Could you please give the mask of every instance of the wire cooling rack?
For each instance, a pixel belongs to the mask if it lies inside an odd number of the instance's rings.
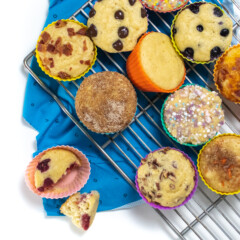
[[[160,119],[160,108],[167,94],[153,93],[145,93],[137,90],[138,98],[137,112],[134,118],[130,124],[124,131],[111,135],[101,135],[100,139],[94,134],[83,127],[75,115],[71,113],[58,96],[31,68],[30,63],[35,54],[35,49],[24,58],[24,65],[33,77],[47,93],[53,97],[63,111],[94,145],[132,187],[136,190],[134,182],[134,178],[129,176],[126,171],[120,168],[114,160],[112,153],[115,152],[120,159],[123,159],[130,165],[127,167],[132,168],[132,172],[136,172],[137,167],[140,163],[140,160],[149,152],[163,146],[170,146],[175,147],[187,152],[195,161],[200,148],[194,148],[181,146],[174,142],[166,135],[161,126]],[[162,211],[154,209],[165,221],[168,227],[170,237],[174,232],[176,239],[240,239],[240,195],[228,196],[217,195],[211,191],[200,181],[196,192],[193,198],[186,204],[178,209],[167,211]],[[125,63],[129,53],[110,54],[98,49],[98,59],[89,74],[101,71],[117,71],[126,75]],[[186,82],[193,83],[197,83],[210,89],[215,90],[213,82],[213,65],[196,65],[185,61],[187,69]],[[230,132],[239,133],[240,108],[224,99],[223,100],[223,107],[226,117],[226,124],[220,129],[220,133]],[[160,31],[170,35],[170,28],[174,15],[173,13],[161,14],[154,12],[149,12],[149,31]],[[213,2],[222,6],[222,7],[233,20],[233,44],[239,43],[240,41],[237,33],[240,28],[240,21],[233,13],[232,6],[240,13],[240,5],[234,0],[230,6],[222,5],[220,1]],[[96,0],[89,0],[82,6],[69,18],[86,23],[89,12]],[[59,84],[70,97],[74,103],[76,92],[83,78],[72,82],[58,82]]]

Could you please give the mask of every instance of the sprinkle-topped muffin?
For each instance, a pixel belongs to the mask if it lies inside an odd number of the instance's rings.
[[[97,46],[106,51],[111,53],[131,51],[135,46],[140,36],[147,31],[148,23],[147,17],[147,13],[145,9],[142,5],[139,0],[104,0],[96,2],[94,6],[91,10],[89,14],[89,18],[87,24],[88,28],[87,35],[92,38],[92,39]]]
[[[240,136],[238,135],[223,134],[218,136],[211,141],[206,145],[204,147],[200,153],[198,160],[198,165],[199,171],[206,184],[211,188],[216,191],[223,194],[232,194],[236,193],[240,191]]]
[[[211,92],[204,88],[197,85],[188,85],[170,95],[164,104],[162,112],[163,116],[163,124],[167,131],[173,139],[177,141],[182,144],[188,144],[197,145],[202,144],[212,138],[216,135],[220,128],[224,123],[224,114],[221,105],[222,101],[216,92]]]
[[[82,24],[76,21],[70,20],[59,20],[51,24],[46,27],[40,36],[37,44],[36,51],[36,56],[41,68],[43,69],[45,73],[54,78],[58,80],[72,80],[77,78],[81,76],[88,71],[93,64],[96,56],[95,47],[92,41],[86,34],[87,28]]]
[[[117,132],[124,129],[132,120],[134,116],[136,111],[137,101],[136,93],[132,85],[128,79],[123,75],[119,73],[115,72],[106,72],[108,71],[94,74],[84,79],[80,86],[75,99],[75,108],[78,116],[81,122],[89,129],[94,132],[99,133],[110,133]]]
[[[146,158],[142,159],[141,164],[138,170],[136,179],[137,187],[140,193],[144,198],[144,200],[156,207],[160,206],[165,207],[175,207],[180,205],[185,202],[187,198],[191,197],[190,194],[192,195],[196,187],[197,181],[197,174],[195,169],[192,163],[187,155],[176,149],[166,147],[155,151],[149,154]]]
[[[178,51],[188,60],[203,63],[209,62],[214,60],[221,56],[224,51],[228,48],[231,43],[232,37],[232,20],[226,15],[222,9],[215,5],[211,3],[200,2],[196,2],[187,6],[179,12],[174,21],[171,29],[173,41]]]

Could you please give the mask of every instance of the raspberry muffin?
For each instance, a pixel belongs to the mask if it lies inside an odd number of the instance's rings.
[[[78,78],[85,74],[91,67],[94,64],[96,56],[96,50],[94,45],[92,41],[86,34],[87,28],[82,24],[76,21],[70,20],[59,20],[51,24],[46,27],[40,36],[37,44],[36,51],[36,56],[39,64],[43,71],[47,74],[55,79],[60,80],[73,80]]]
[[[91,191],[90,193],[86,193],[80,194],[79,192],[74,194],[68,198],[66,202],[62,204],[61,209],[60,207],[60,212],[67,216],[71,218],[73,224],[82,230],[86,230],[90,227],[93,222],[98,207],[100,194],[96,191]]]
[[[146,10],[138,0],[105,0],[96,2],[94,6],[91,10],[89,14],[89,18],[87,24],[88,28],[87,35],[92,38],[92,39],[96,45],[105,51],[112,53],[131,51],[135,46],[140,36],[147,31],[148,23]]]
[[[173,42],[176,48],[180,54],[188,60],[195,62],[201,63],[205,63],[216,60],[228,48],[231,43],[232,37],[232,27],[233,25],[231,19],[225,14],[223,10],[216,5],[211,3],[201,2],[198,2],[188,5],[178,13],[173,22],[171,30]]]

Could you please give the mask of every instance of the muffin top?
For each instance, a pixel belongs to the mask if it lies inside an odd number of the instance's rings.
[[[134,116],[136,111],[137,101],[136,93],[133,87],[128,79],[124,76],[116,72],[106,72],[108,71],[94,74],[84,79],[78,90],[75,101],[75,106],[77,114],[79,118],[83,123],[86,127],[95,132],[100,133],[111,133],[119,131],[123,129],[130,123]]]
[[[195,185],[196,179],[194,168],[188,158],[184,154],[177,150],[166,147],[162,149],[155,151],[149,154],[146,158],[142,159],[141,164],[137,172],[137,180],[139,189],[148,202],[163,206],[170,207],[174,207],[180,205],[189,195],[192,191]]]
[[[71,21],[64,20],[60,20],[55,23],[46,27],[40,36],[36,47],[39,58],[44,69],[51,75],[57,77],[61,79],[69,79],[77,77],[83,73],[89,68],[93,61],[95,53],[94,50],[94,45],[90,38],[86,34],[86,29],[79,23]]]
[[[228,136],[224,135],[217,137],[207,144],[202,151],[199,157],[199,169],[204,179],[209,186],[215,190],[224,193],[232,193],[240,190],[240,136]]]
[[[170,38],[166,35],[162,33],[155,32],[151,32],[142,39],[140,47],[140,57],[142,66],[144,71],[154,84],[161,88],[165,90],[171,90],[177,87],[182,81],[185,75],[185,68],[184,63],[181,57],[177,53],[173,47]]]
[[[51,149],[47,151],[46,151],[40,159],[40,160],[36,168],[35,174],[34,177],[35,182],[35,186],[38,190],[42,192],[49,189],[50,188],[55,184],[66,174],[68,170],[72,169],[74,167],[81,166],[80,160],[79,159],[75,154],[68,150],[62,149]]]
[[[172,28],[173,37],[176,45],[178,49],[182,54],[185,57],[190,60],[196,61],[205,62],[211,61],[217,59],[227,48],[231,44],[232,36],[232,22],[230,18],[218,7],[210,3],[205,3],[201,2],[199,3],[194,3],[189,5],[182,10],[177,17],[175,23]]]
[[[216,92],[211,92],[204,88],[197,85],[189,85],[178,90],[174,93],[169,96],[165,103],[163,112],[164,120],[165,125],[170,134],[175,138],[182,144],[188,143],[196,145],[202,144],[210,139],[214,137],[224,123],[224,114],[221,105],[222,101]]]
[[[227,98],[229,100],[238,103],[240,103],[240,45],[237,45],[237,46],[230,49],[221,57],[215,66],[214,80],[223,96]]]
[[[87,32],[88,36],[90,36],[96,45],[102,49],[108,52],[114,53],[119,52],[131,51],[135,46],[139,37],[147,31],[148,24],[147,15],[146,11],[138,0],[104,0],[96,2],[94,6],[91,10],[89,14],[89,18],[87,24],[89,28]]]

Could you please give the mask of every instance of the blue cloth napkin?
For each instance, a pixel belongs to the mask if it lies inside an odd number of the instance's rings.
[[[98,211],[115,209],[141,199],[137,193],[122,177],[88,139],[63,112],[51,96],[50,97],[29,74],[27,82],[24,104],[23,115],[26,121],[38,131],[37,140],[37,151],[34,156],[46,149],[53,146],[60,145],[69,145],[79,149],[88,157],[91,167],[91,174],[87,183],[80,192],[88,192],[92,190],[97,190],[100,194],[100,202]],[[166,138],[161,130],[161,125],[159,113],[152,107],[148,107],[147,114],[142,114],[131,126],[132,130],[127,129],[119,136],[115,140],[117,146],[111,143],[105,148],[106,151],[134,182],[136,171],[119,150],[119,147],[138,167],[140,163],[140,158],[145,156],[150,150],[155,150],[161,146],[174,146],[186,152],[196,161],[196,155],[190,148],[174,144]],[[87,1],[85,0],[50,0],[49,11],[45,26],[54,21],[68,18]],[[31,68],[50,89],[57,94],[69,111],[77,118],[74,107],[74,101],[57,82],[44,74],[39,67],[34,56],[31,64]],[[117,71],[121,72],[119,66],[125,72],[125,61],[117,54],[109,54],[120,66],[113,65],[104,52],[98,49],[98,58],[107,66],[108,70]],[[54,216],[61,215],[59,208],[66,198],[54,200],[48,199],[43,199],[43,206],[48,216]],[[141,93],[136,90],[138,95],[138,102],[141,107],[138,107],[137,114],[146,106],[157,97],[157,93],[146,93],[147,98]],[[149,17],[156,27],[160,29],[164,33],[170,36],[170,31],[159,19],[155,13],[148,11]],[[90,133],[101,146],[108,141],[107,136]],[[188,76],[191,81],[204,86],[203,82],[199,78],[193,71],[189,71]],[[207,81],[211,81],[208,71],[201,66],[197,66],[197,70],[203,77]],[[173,17],[170,13],[161,15],[167,24],[171,25]],[[63,83],[72,93],[75,96],[77,89],[72,83]],[[78,14],[77,19],[86,24],[87,20],[84,14]],[[105,71],[97,62],[94,66],[94,71]],[[155,105],[161,110],[162,99],[155,101]],[[149,25],[149,31],[157,31],[154,27]],[[126,142],[127,138],[131,143],[134,149]],[[90,12],[90,8],[85,8],[86,13]],[[141,139],[147,144],[147,147],[142,144]],[[126,59],[130,53],[124,53]],[[82,79],[75,81],[80,84]],[[134,133],[138,133],[138,139]],[[145,125],[146,129],[141,126]],[[90,71],[87,75],[91,75]],[[153,120],[157,124],[153,124]]]

